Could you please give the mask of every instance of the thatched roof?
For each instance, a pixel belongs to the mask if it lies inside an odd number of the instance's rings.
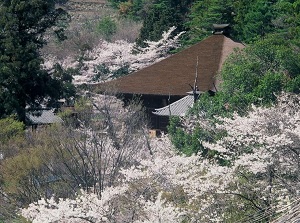
[[[223,35],[212,35],[204,40],[184,50],[146,68],[140,70],[128,75],[99,85],[100,89],[114,89],[114,91],[118,93],[129,94],[154,95],[168,95],[185,96],[187,92],[191,90],[190,85],[194,85],[197,60],[198,57],[198,78],[197,85],[200,91],[215,90],[214,85],[218,86],[219,82],[215,79],[221,68],[223,63],[228,55],[236,48],[242,48],[243,44],[236,42],[229,38]]]

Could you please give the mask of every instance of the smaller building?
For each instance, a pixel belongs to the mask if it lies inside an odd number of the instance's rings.
[[[32,127],[32,129],[36,129],[39,126],[43,126],[52,124],[57,123],[61,123],[64,121],[56,114],[55,109],[38,109],[40,110],[27,111],[26,114],[26,123],[27,125]]]
[[[186,93],[188,95],[164,107],[155,109],[152,113],[159,116],[178,116],[182,117],[186,115],[188,111],[198,99],[201,93],[205,93],[204,92],[196,91],[191,91]]]

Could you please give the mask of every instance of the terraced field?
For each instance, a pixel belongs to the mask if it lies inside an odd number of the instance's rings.
[[[92,11],[96,11],[100,8],[102,8],[106,6],[107,5],[107,1],[105,0],[69,0],[69,1],[66,5],[68,10],[73,11],[80,11],[78,12],[84,11],[88,11],[86,10]]]
[[[111,39],[111,41],[120,40],[126,40],[130,42],[134,42],[139,34],[142,23],[118,18],[118,10],[111,7],[108,0],[70,0],[66,3],[58,6],[66,10],[71,17],[71,20],[66,27],[65,34],[67,38],[63,43],[59,45],[54,37],[49,35],[48,43],[43,47],[43,54],[50,54],[60,59],[65,58],[72,55],[72,56],[77,55],[79,51],[86,49],[86,47],[91,48],[95,47],[104,39],[99,32],[97,25],[101,19],[108,16],[115,20],[117,27],[117,31]]]
[[[93,17],[101,12],[106,6],[107,8],[108,2],[105,0],[69,0],[63,7],[65,8],[74,19],[78,19],[81,17],[86,17],[88,18]]]

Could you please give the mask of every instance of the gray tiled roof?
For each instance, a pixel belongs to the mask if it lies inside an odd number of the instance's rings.
[[[39,110],[35,111],[29,112],[26,113],[26,117],[29,123],[33,125],[36,124],[50,124],[63,122],[61,118],[55,114],[53,110]]]
[[[155,110],[153,113],[153,114],[161,116],[184,116],[187,112],[193,105],[194,101],[194,96],[192,95],[187,95],[181,99],[169,105],[162,108],[156,109]]]

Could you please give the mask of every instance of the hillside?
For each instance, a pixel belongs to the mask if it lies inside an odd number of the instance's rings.
[[[50,37],[47,44],[43,49],[43,54],[56,56],[60,59],[70,56],[74,56],[78,54],[78,52],[82,52],[88,49],[94,49],[105,37],[99,25],[103,19],[107,18],[116,27],[110,39],[111,41],[122,40],[126,40],[133,43],[139,34],[141,26],[141,22],[133,21],[129,19],[119,17],[117,11],[111,7],[107,1],[103,0],[71,0],[66,3],[67,4],[59,5],[68,12],[71,17],[70,23],[64,24],[65,32],[67,39],[60,43],[56,41],[58,39]],[[104,24],[105,33],[110,28]]]
[[[106,0],[70,0],[64,5],[64,9],[66,9],[73,18],[78,18],[76,19],[83,17],[93,17],[99,15],[104,8],[107,7],[108,4]]]
[[[69,223],[99,222],[114,223],[130,222],[134,223],[231,222],[242,222],[281,223],[299,220],[300,184],[300,23],[300,0],[249,1],[235,0],[222,1],[164,0],[71,0],[59,6],[56,0],[39,1],[35,0],[5,0],[0,3],[0,216],[0,222]],[[94,93],[94,83],[117,78],[121,81],[134,75],[133,71],[156,62],[179,45],[185,47],[197,42],[204,44],[211,31],[211,24],[230,24],[231,32],[217,32],[245,44],[243,50],[237,50],[225,61],[218,75],[222,85],[216,92],[202,93],[185,117],[171,117],[168,130],[156,138],[149,136],[149,117],[144,112],[143,95],[134,97],[132,102],[120,100],[108,93],[101,95]],[[149,84],[156,88],[168,72],[166,87],[173,88],[175,78],[197,93],[197,88],[192,86],[193,81],[201,88],[201,80],[224,56],[219,44],[195,50],[206,56],[202,58],[193,53],[181,58],[171,73],[170,66],[160,66],[148,73],[147,78],[154,80]],[[63,122],[51,126],[29,127],[28,116],[35,115],[40,118],[44,115],[44,106],[52,113],[57,111]],[[64,101],[71,106],[61,109],[57,108]],[[200,64],[211,61],[208,69]],[[192,75],[193,79],[185,81],[186,75]],[[64,12],[61,7],[68,11],[72,20]],[[109,85],[114,90],[121,85]],[[165,103],[171,104],[166,97]],[[171,95],[170,90],[165,93]]]

